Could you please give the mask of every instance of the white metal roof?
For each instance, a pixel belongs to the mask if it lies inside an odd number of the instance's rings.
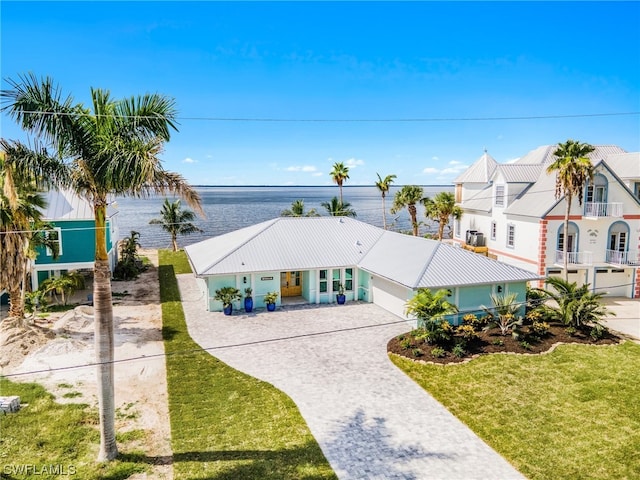
[[[48,191],[43,194],[45,198],[47,205],[43,212],[43,219],[48,221],[65,220],[94,220],[94,214],[92,204],[85,199],[80,197],[71,190],[63,189],[58,190],[54,189]],[[117,210],[114,203],[110,203],[107,208],[107,217],[111,217],[117,213]]]
[[[340,217],[281,217],[187,246],[185,250],[196,274],[201,276],[274,271],[288,271],[347,266],[356,266],[410,288],[422,287],[451,286],[532,280],[539,278],[535,274],[473,253],[432,240],[388,231],[350,218]]]
[[[482,156],[467,169],[458,176],[453,182],[457,184],[462,183],[488,183],[493,175],[495,169],[498,164],[497,161],[486,152]]]
[[[512,164],[501,164],[496,167],[501,172],[504,178],[506,183],[534,183],[539,177],[543,167],[541,164],[526,164],[514,163]]]
[[[614,154],[606,157],[605,161],[618,176],[622,179],[640,179],[640,152],[634,152],[630,153]]]

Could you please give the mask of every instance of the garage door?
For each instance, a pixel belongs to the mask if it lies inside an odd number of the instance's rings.
[[[609,296],[622,296],[629,297],[630,293],[632,280],[631,281],[632,269],[613,269],[597,268],[595,275],[595,284],[596,292],[605,292]]]
[[[413,296],[413,292],[407,288],[379,277],[374,276],[372,280],[372,299],[373,303],[402,318],[407,318],[404,314],[406,300]]]

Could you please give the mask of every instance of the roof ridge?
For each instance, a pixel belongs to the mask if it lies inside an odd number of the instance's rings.
[[[412,286],[412,288],[418,288],[421,281],[430,265],[433,258],[438,250],[443,244],[441,241],[437,241],[432,239],[425,239],[426,240],[430,240],[437,243],[436,247],[432,251],[430,256],[428,257],[424,263],[424,265],[419,274],[416,281]]]

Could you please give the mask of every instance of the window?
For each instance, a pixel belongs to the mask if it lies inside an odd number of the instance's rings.
[[[341,270],[339,269],[333,269],[332,274],[332,289],[335,293],[336,292],[340,289],[341,279]]]
[[[327,270],[320,270],[319,273],[320,280],[319,281],[319,289],[320,293],[327,293],[328,289],[327,274]]]
[[[504,205],[504,201],[505,189],[504,185],[496,185],[495,190],[495,200],[494,205],[497,206],[503,207]]]
[[[510,223],[507,227],[507,246],[510,247],[514,247],[515,241],[515,225],[511,224]]]
[[[53,252],[49,245],[57,245],[57,255],[62,255],[62,243],[61,228],[55,228],[51,230],[46,230],[44,233],[47,241],[46,254],[48,256],[52,256]]]
[[[353,269],[351,268],[346,268],[345,271],[345,291],[353,291]]]
[[[492,221],[491,224],[491,228],[490,232],[491,240],[496,240],[497,234],[497,223],[494,221]]]
[[[594,177],[593,183],[587,184],[586,193],[586,202],[591,203],[591,202],[600,203],[606,202],[606,197],[607,181],[605,177],[597,173]]]
[[[460,219],[455,219],[454,225],[455,235],[458,238],[460,238],[461,234],[461,223]]]

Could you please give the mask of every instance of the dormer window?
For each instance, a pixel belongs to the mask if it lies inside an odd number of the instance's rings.
[[[504,207],[505,187],[504,185],[496,185],[495,190],[495,200],[494,205],[500,207]]]

